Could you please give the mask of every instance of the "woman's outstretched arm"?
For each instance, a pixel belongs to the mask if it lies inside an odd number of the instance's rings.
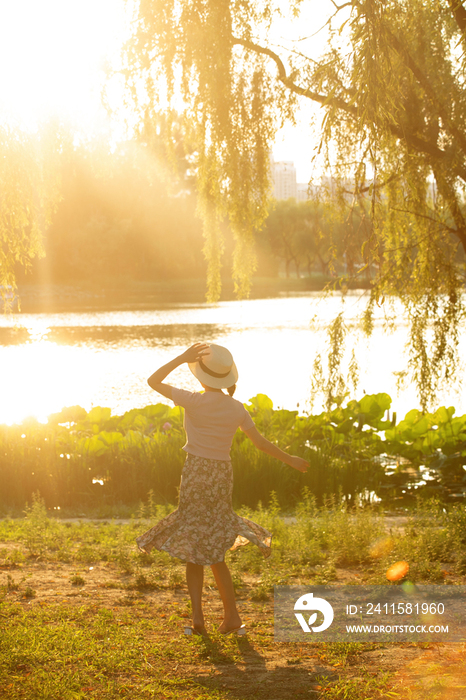
[[[302,472],[306,472],[310,464],[305,460],[297,456],[290,455],[279,448],[264,437],[255,426],[244,431],[258,449],[271,456]]]
[[[192,363],[198,361],[206,352],[209,346],[203,343],[197,342],[183,353],[161,367],[148,378],[147,382],[151,388],[170,399],[172,399],[172,388],[169,384],[164,384],[163,381],[174,369],[185,363]]]

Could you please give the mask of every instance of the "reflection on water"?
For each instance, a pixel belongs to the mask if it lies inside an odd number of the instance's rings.
[[[0,345],[19,345],[40,340],[46,340],[52,343],[67,345],[91,346],[106,348],[116,345],[137,345],[144,344],[148,346],[157,347],[161,344],[171,344],[174,338],[185,343],[191,342],[192,336],[201,337],[210,342],[221,333],[228,329],[228,327],[221,327],[214,324],[198,324],[188,325],[184,324],[163,325],[159,324],[148,326],[108,326],[104,325],[88,326],[69,326],[47,327],[38,334],[32,334],[27,328],[0,328]]]
[[[337,295],[324,299],[318,294],[309,293],[294,297],[199,305],[187,304],[165,305],[153,310],[44,314],[21,314],[0,317],[0,360],[2,368],[0,422],[17,422],[31,414],[44,421],[47,415],[66,406],[79,404],[88,410],[94,405],[110,406],[116,414],[162,400],[147,386],[146,379],[156,369],[197,340],[227,345],[232,351],[240,373],[237,396],[243,402],[258,393],[267,393],[276,405],[294,410],[299,403],[301,411],[309,406],[312,367],[317,352],[326,353],[325,325],[342,310],[342,299]],[[370,342],[354,327],[349,341],[348,358],[354,345],[360,366],[360,386],[357,394],[385,391],[396,397],[396,382],[394,374],[406,365],[403,350],[406,339],[406,325],[399,321],[393,333],[382,331],[381,322],[385,309],[381,308],[375,332]],[[355,323],[364,303],[357,292],[347,297],[343,308],[348,326]],[[171,382],[184,388],[198,390],[197,382],[186,367],[180,367],[170,377]],[[395,401],[399,415],[417,405],[414,387],[408,386]],[[455,405],[460,413],[461,405],[460,397],[444,397],[442,401]]]

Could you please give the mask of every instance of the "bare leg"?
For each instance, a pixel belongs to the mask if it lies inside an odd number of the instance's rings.
[[[241,619],[237,610],[234,589],[230,573],[225,561],[210,565],[215,578],[224,607],[224,619],[219,628],[220,632],[225,633],[241,626]]]
[[[186,577],[189,594],[191,599],[193,616],[193,628],[203,634],[208,634],[205,627],[202,606],[202,594],[203,584],[204,566],[188,562],[186,565]]]

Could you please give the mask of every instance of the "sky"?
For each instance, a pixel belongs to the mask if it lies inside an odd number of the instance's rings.
[[[316,60],[324,53],[328,38],[328,31],[327,20],[335,10],[331,0],[310,0],[301,4],[301,11],[298,20],[284,17],[276,22],[271,34],[269,47],[276,51],[284,60],[287,55],[287,48],[297,50],[309,57]],[[297,182],[308,182],[312,174],[311,162],[319,142],[318,128],[323,115],[323,108],[310,100],[302,98],[300,102],[301,107],[296,116],[296,126],[286,125],[277,136],[273,151],[275,161],[289,160],[294,162],[297,172]]]
[[[106,116],[101,104],[101,82],[103,78],[105,62],[117,54],[126,30],[126,18],[123,0],[22,0],[0,0],[0,62],[5,69],[0,72],[0,112],[28,129],[39,120],[54,116],[79,126],[87,132],[106,126]]]
[[[53,116],[91,136],[110,129],[109,120],[101,101],[101,87],[106,63],[114,60],[128,31],[129,16],[123,0],[0,0],[0,61],[4,69],[0,73],[0,114],[2,118],[26,128],[33,128],[37,122]],[[271,47],[283,54],[283,45],[290,45],[290,39],[300,35],[303,39],[297,46],[308,55],[318,56],[325,42],[325,31],[319,31],[332,8],[330,0],[310,0],[304,5],[299,23],[284,18],[277,23],[273,33]],[[298,117],[298,127],[286,126],[278,136],[273,151],[275,160],[290,160],[295,162],[298,182],[307,182],[311,173],[310,163],[317,141],[317,134],[309,127],[313,115],[319,115],[319,108],[310,103],[304,105]]]

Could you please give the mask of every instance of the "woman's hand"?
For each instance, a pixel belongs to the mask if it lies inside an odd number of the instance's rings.
[[[291,455],[285,452],[276,445],[272,443],[260,433],[255,426],[244,431],[256,447],[265,453],[277,459],[303,473],[305,473],[310,465],[307,461],[300,457]]]
[[[207,354],[209,346],[204,343],[198,342],[183,353],[161,367],[148,379],[148,383],[151,388],[172,400],[172,386],[163,383],[164,379],[174,370],[184,363],[193,363],[200,359],[203,355]]]
[[[205,355],[209,354],[209,348],[210,346],[204,343],[197,342],[185,351],[179,358],[183,361],[181,362],[192,363],[196,362],[200,359]]]
[[[290,466],[303,473],[305,473],[310,465],[306,460],[297,456],[292,456],[288,466]]]

